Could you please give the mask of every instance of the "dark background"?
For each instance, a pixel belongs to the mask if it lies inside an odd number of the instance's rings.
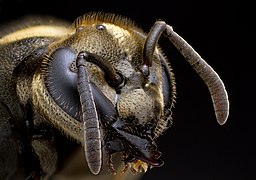
[[[161,167],[150,170],[144,175],[144,179],[154,179],[158,178],[176,180],[233,180],[256,179],[255,170],[256,157],[255,152],[252,148],[255,141],[255,117],[253,113],[255,106],[253,98],[253,92],[255,80],[252,62],[255,60],[253,40],[251,33],[255,18],[253,21],[252,5],[237,1],[211,0],[172,0],[168,1],[160,0],[155,1],[123,0],[71,0],[67,1],[41,0],[30,1],[26,0],[0,0],[0,23],[18,19],[23,15],[34,14],[53,15],[71,22],[79,16],[91,11],[101,11],[115,13],[131,18],[147,32],[157,19],[161,19],[173,26],[174,30],[186,39],[219,74],[226,86],[230,100],[230,117],[225,125],[219,126],[216,121],[210,97],[206,86],[190,66],[169,42],[165,39],[161,38],[160,44],[171,61],[176,76],[178,97],[173,117],[174,125],[158,139],[159,149],[163,153],[162,158],[166,163]]]

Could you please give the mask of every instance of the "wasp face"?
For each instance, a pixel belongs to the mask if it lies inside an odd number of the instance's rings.
[[[145,34],[130,24],[121,19],[116,19],[116,22],[101,21],[98,19],[93,22],[87,19],[84,23],[77,24],[78,35],[80,44],[75,46],[82,47],[80,51],[85,51],[93,54],[99,56],[109,63],[114,70],[121,80],[117,83],[108,76],[110,76],[106,68],[101,68],[100,71],[95,71],[97,77],[91,69],[91,83],[95,85],[99,95],[108,99],[108,108],[112,107],[110,113],[106,111],[102,104],[106,103],[107,99],[103,102],[94,95],[97,109],[100,115],[100,123],[104,133],[103,138],[103,144],[106,151],[110,154],[117,152],[123,152],[124,163],[131,163],[132,166],[139,162],[145,163],[134,169],[134,171],[145,171],[148,167],[161,166],[163,161],[159,160],[160,154],[157,150],[154,140],[159,134],[159,129],[164,128],[162,124],[164,113],[163,78],[169,76],[161,69],[164,69],[158,55],[159,54],[155,54],[152,65],[149,70],[145,70],[142,54],[145,41]],[[99,83],[100,79],[103,83]],[[157,48],[157,53],[160,51]]]
[[[156,48],[156,52],[153,57],[152,64],[150,67],[145,66],[143,59],[143,49],[146,38],[146,34],[139,29],[131,22],[118,16],[97,14],[93,13],[78,19],[70,29],[66,37],[50,45],[48,54],[44,58],[39,72],[34,77],[34,89],[36,93],[34,98],[35,102],[43,112],[52,122],[70,136],[82,142],[85,147],[87,162],[89,158],[88,164],[92,164],[91,169],[96,175],[99,171],[101,158],[94,158],[97,156],[89,154],[90,151],[97,151],[99,157],[101,157],[101,147],[110,155],[116,152],[122,152],[125,164],[130,163],[143,162],[141,166],[132,169],[136,171],[146,170],[149,167],[161,165],[160,154],[154,141],[159,135],[166,128],[168,124],[164,118],[164,113],[165,103],[170,101],[170,94],[175,92],[171,80],[171,72],[165,64],[165,60],[161,54],[160,48]],[[97,145],[87,143],[92,139],[97,142]],[[87,77],[80,75],[84,66],[86,70],[84,73]],[[92,109],[93,118],[85,119],[89,117]],[[51,108],[44,108],[45,104],[51,105]],[[87,61],[84,65],[79,61]],[[41,98],[46,96],[51,98]],[[95,129],[92,134],[91,129]]]

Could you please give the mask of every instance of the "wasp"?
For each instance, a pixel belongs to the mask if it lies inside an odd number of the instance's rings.
[[[47,179],[55,175],[61,156],[67,147],[65,142],[72,142],[84,148],[84,153],[87,164],[91,173],[95,175],[99,174],[106,163],[110,172],[115,173],[113,157],[116,153],[123,163],[123,174],[129,168],[133,173],[144,172],[153,167],[159,167],[163,165],[160,152],[157,147],[156,140],[172,125],[172,112],[176,99],[176,90],[174,74],[170,62],[167,58],[158,44],[159,39],[163,34],[176,47],[195,70],[208,87],[212,99],[217,121],[221,125],[226,122],[229,112],[229,105],[228,96],[223,83],[218,75],[183,38],[176,33],[171,26],[163,21],[156,21],[147,34],[130,19],[114,14],[98,12],[90,12],[76,19],[72,25],[59,21],[32,18],[5,26],[1,29],[0,50],[0,123],[0,179],[9,179],[17,177],[22,177],[28,179]]]

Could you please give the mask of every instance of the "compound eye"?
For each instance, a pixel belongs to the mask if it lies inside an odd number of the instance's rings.
[[[97,25],[96,27],[98,31],[99,30],[102,31],[106,29],[106,27],[105,26],[100,24],[101,25]]]
[[[70,48],[66,47],[61,48],[57,49],[50,55],[49,60],[47,64],[47,73],[45,79],[45,85],[50,95],[57,105],[72,117],[75,119],[80,120],[80,102],[79,97],[77,91],[77,73],[71,70],[70,67],[73,62],[76,58],[76,52]]]

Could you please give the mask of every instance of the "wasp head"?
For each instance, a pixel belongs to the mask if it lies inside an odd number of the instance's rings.
[[[44,59],[39,71],[34,78],[36,95],[33,99],[48,119],[66,134],[81,142],[85,148],[85,154],[89,167],[94,174],[98,174],[101,168],[102,150],[106,151],[110,156],[114,153],[119,152],[123,155],[123,160],[134,172],[143,171],[150,167],[159,166],[163,164],[155,142],[156,138],[167,128],[170,122],[169,113],[174,99],[175,89],[171,69],[159,48],[156,45],[150,65],[143,58],[144,47],[147,35],[129,20],[112,14],[90,13],[77,19],[65,37],[51,44],[49,52]],[[45,108],[46,104],[50,107]]]
[[[171,69],[167,64],[165,59],[161,52],[160,48],[156,48],[150,66],[146,64],[143,58],[143,50],[147,35],[138,28],[130,21],[122,17],[109,14],[91,13],[80,18],[73,24],[74,39],[69,42],[77,42],[70,46],[74,49],[79,49],[80,52],[85,52],[88,56],[87,61],[92,63],[87,65],[88,69],[93,91],[92,92],[99,117],[100,126],[102,130],[103,146],[105,151],[110,155],[120,151],[123,155],[123,160],[126,165],[129,165],[134,172],[143,171],[150,167],[160,166],[164,163],[160,159],[161,154],[157,149],[155,141],[158,136],[167,128],[170,123],[170,119],[166,118],[167,115],[165,109],[170,110],[174,97],[175,91]]]
[[[183,38],[173,31],[172,27],[162,21],[157,21],[147,35],[131,21],[125,18],[111,14],[95,13],[88,13],[75,21],[65,36],[58,38],[49,45],[49,51],[42,61],[41,65],[33,77],[32,89],[33,93],[33,105],[56,127],[61,130],[67,135],[82,143],[84,147],[87,163],[92,173],[98,174],[102,166],[102,155],[104,150],[110,157],[109,162],[112,171],[111,154],[116,153],[121,153],[126,167],[130,167],[133,172],[145,171],[151,167],[161,166],[163,162],[160,158],[161,153],[157,149],[156,140],[169,126],[171,122],[171,110],[174,104],[176,91],[174,77],[169,63],[158,45],[158,41],[161,35],[165,34],[192,66],[208,87],[213,103],[217,120],[221,125],[226,122],[229,112],[229,105],[228,96],[223,83],[216,72],[207,64]]]

